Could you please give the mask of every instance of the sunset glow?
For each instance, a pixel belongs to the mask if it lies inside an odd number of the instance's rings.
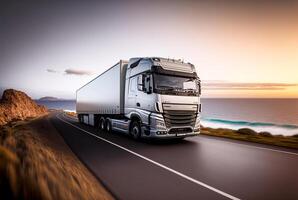
[[[297,3],[249,3],[227,4],[223,5],[219,3],[198,3],[190,1],[179,1],[174,4],[170,2],[124,2],[118,3],[109,1],[109,3],[93,3],[82,6],[78,3],[67,3],[56,5],[41,3],[39,11],[35,9],[34,5],[25,5],[26,10],[19,4],[1,8],[1,21],[0,41],[1,45],[0,66],[0,88],[18,88],[27,92],[36,98],[43,96],[57,96],[65,98],[74,98],[75,90],[88,81],[114,64],[120,59],[127,59],[131,57],[152,56],[181,59],[194,64],[203,82],[203,97],[246,98],[298,98],[298,25]],[[210,88],[210,84],[217,83],[216,87]],[[258,83],[267,87],[257,87]]]

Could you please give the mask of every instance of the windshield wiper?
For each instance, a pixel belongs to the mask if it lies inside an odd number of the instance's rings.
[[[196,89],[184,89],[184,91],[196,91]]]
[[[195,89],[183,89],[179,87],[175,87],[169,86],[162,85],[158,86],[158,90],[159,89],[170,91],[179,92],[191,93],[195,93],[198,91]]]

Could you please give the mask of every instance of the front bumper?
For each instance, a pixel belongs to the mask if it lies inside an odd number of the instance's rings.
[[[142,135],[143,137],[152,138],[183,138],[187,137],[196,136],[200,134],[200,131],[199,118],[197,118],[197,123],[193,126],[179,126],[167,127],[165,124],[163,115],[158,113],[152,113],[150,117],[150,125],[151,126],[147,125],[142,126]]]
[[[190,137],[197,136],[201,133],[198,131],[199,132],[194,132],[179,134],[158,134],[154,131],[150,131],[150,135],[146,137],[155,138],[166,139],[177,138],[181,138]]]

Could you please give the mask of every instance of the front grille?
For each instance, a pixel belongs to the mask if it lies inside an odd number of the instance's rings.
[[[164,116],[165,123],[168,128],[173,127],[177,127],[194,126],[195,124],[195,123],[197,115],[196,111],[185,111],[171,110],[167,110],[169,111],[164,111],[163,117]]]
[[[192,132],[192,129],[190,128],[174,128],[172,129],[167,133],[172,134],[179,134],[188,133]]]

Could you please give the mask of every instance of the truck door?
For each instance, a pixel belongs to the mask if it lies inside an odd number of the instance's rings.
[[[137,77],[138,88],[137,86],[136,104],[137,108],[144,110],[150,111],[154,111],[155,98],[153,98],[152,91],[152,80],[151,75],[145,75],[147,76],[139,75]],[[150,92],[144,90],[144,86],[145,87],[148,89],[150,86]]]
[[[133,77],[131,77],[129,81],[129,86],[127,102],[127,108],[129,112],[136,108],[137,89],[137,76]]]

